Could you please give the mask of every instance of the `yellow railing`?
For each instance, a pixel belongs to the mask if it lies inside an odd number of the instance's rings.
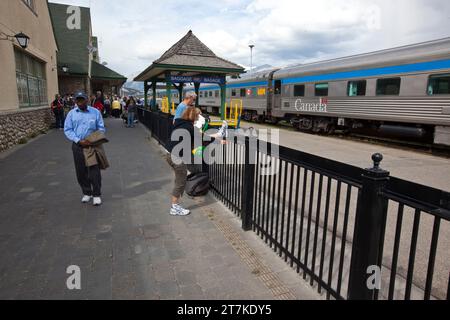
[[[163,113],[169,113],[169,106],[168,97],[163,97],[162,99],[162,103],[161,110]]]
[[[231,99],[229,107],[226,103],[225,106],[225,119],[228,123],[228,126],[234,128],[238,128],[241,116],[242,116],[243,104],[242,100],[238,99]]]

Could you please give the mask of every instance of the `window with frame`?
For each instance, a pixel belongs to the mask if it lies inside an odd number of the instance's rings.
[[[16,49],[14,50],[16,67],[16,80],[18,92],[19,104],[20,107],[31,107],[47,105],[48,104],[47,89],[47,84],[45,68],[45,64],[25,53]]]
[[[431,95],[450,94],[450,74],[440,74],[438,75],[431,75],[429,78],[427,94],[431,96]]]
[[[238,96],[237,95],[236,89],[232,89],[231,92],[231,96],[236,97],[234,96]]]
[[[327,83],[317,83],[319,84],[315,84],[315,96],[323,97],[324,96],[328,96],[328,94],[329,84]]]
[[[348,88],[347,92],[349,97],[360,96],[365,96],[366,94],[366,89],[367,81],[365,80],[362,80],[358,81],[349,81],[348,84]]]
[[[386,78],[384,79],[379,79],[377,80],[376,93],[378,95],[399,95],[400,92],[401,80],[400,78]]]
[[[216,90],[215,93],[215,98],[219,98],[220,94],[219,90]]]
[[[305,94],[305,85],[294,85],[294,97],[303,97]]]
[[[274,85],[274,94],[277,95],[281,94],[281,80],[275,80]]]
[[[240,91],[240,97],[246,97],[246,88],[241,88]]]
[[[213,96],[213,92],[211,91],[209,91],[209,97],[212,97]]]
[[[35,7],[35,5],[34,0],[22,0],[22,2],[34,12],[36,12]]]

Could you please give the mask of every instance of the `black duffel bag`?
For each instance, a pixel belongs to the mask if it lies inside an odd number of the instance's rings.
[[[208,173],[201,172],[199,173],[194,173],[190,174],[187,178],[185,190],[188,195],[192,197],[204,196],[208,193],[210,186]]]

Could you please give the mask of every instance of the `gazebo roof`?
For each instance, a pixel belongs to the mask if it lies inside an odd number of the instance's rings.
[[[165,73],[170,71],[172,75],[194,76],[201,74],[228,75],[232,75],[239,74],[244,72],[244,68],[234,63],[219,57],[195,36],[191,30],[187,34],[167,51],[149,67],[135,78],[135,81],[146,81],[152,79],[165,80]]]

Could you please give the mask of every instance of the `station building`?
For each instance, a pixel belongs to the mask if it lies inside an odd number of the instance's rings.
[[[71,6],[61,4],[49,3],[49,6],[59,50],[57,56],[59,88],[61,94],[71,94],[79,90],[83,90],[89,94],[99,91],[109,95],[114,94],[119,94],[121,88],[127,79],[120,74],[100,63],[100,57],[98,47],[98,38],[93,36],[91,18],[90,8],[82,7],[78,7],[79,17],[73,16],[77,14]]]
[[[52,121],[52,116],[49,110],[49,105],[58,90],[57,61],[57,44],[54,34],[47,1],[25,0],[0,1],[0,55],[1,59],[0,86],[0,152],[16,144],[26,140],[42,131],[47,130]]]

